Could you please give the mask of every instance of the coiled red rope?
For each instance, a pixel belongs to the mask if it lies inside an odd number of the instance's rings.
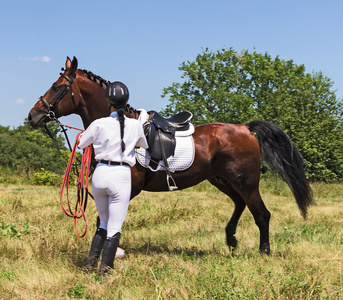
[[[77,134],[75,142],[67,165],[61,190],[60,198],[60,202],[62,210],[66,215],[73,218],[74,220],[75,233],[79,238],[84,236],[87,231],[87,222],[85,213],[87,205],[88,195],[92,196],[88,190],[88,186],[91,163],[92,153],[92,147],[91,145],[85,148],[82,156],[80,169],[78,172],[77,165],[77,142],[82,132]],[[70,177],[73,166],[75,166],[78,177],[77,192],[77,200],[74,209],[71,208],[69,196],[69,185]],[[85,224],[83,233],[81,234],[78,233],[78,218],[82,218]],[[67,208],[64,207],[63,202],[64,194],[66,194],[66,198]],[[69,126],[65,126],[70,128],[80,130]]]

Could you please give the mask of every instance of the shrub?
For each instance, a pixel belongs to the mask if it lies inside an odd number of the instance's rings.
[[[34,182],[36,185],[55,186],[60,184],[59,177],[55,174],[53,174],[49,171],[47,171],[43,168],[42,167],[40,172],[38,172],[34,173]]]

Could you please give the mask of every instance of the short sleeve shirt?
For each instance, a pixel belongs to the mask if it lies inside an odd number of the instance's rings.
[[[123,153],[121,149],[121,139],[119,118],[117,112],[112,112],[110,116],[108,117],[98,119],[92,122],[86,130],[82,133],[78,147],[83,149],[93,143],[95,158],[97,161],[104,160],[120,162],[125,162],[132,166],[136,164],[135,155],[135,147],[141,147],[147,149],[148,145],[145,137],[141,123],[137,120],[125,117],[124,128],[124,135],[123,139],[126,148]]]

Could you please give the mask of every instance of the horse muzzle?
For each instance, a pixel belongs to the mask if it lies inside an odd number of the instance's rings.
[[[55,119],[55,115],[53,111],[52,111],[47,112],[46,110],[41,110],[33,108],[29,113],[28,116],[28,120],[30,125],[34,128],[40,127],[44,127],[46,123],[50,122],[51,120]]]

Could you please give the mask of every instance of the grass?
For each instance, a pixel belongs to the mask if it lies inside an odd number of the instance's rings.
[[[94,203],[90,202],[87,209],[88,231],[84,238],[77,238],[74,232],[73,221],[64,215],[59,204],[59,187],[0,183],[0,299],[343,299],[343,184],[312,184],[317,204],[310,208],[307,220],[303,220],[288,188],[281,181],[269,179],[261,181],[261,190],[266,206],[272,214],[270,232],[272,253],[269,257],[258,253],[259,232],[248,209],[243,214],[237,229],[238,247],[232,255],[225,243],[225,227],[233,211],[233,202],[207,183],[182,191],[163,193],[143,192],[130,203],[128,215],[122,231],[121,245],[127,254],[125,259],[115,261],[115,270],[104,279],[96,273],[87,273],[84,268],[95,227],[96,211]]]

